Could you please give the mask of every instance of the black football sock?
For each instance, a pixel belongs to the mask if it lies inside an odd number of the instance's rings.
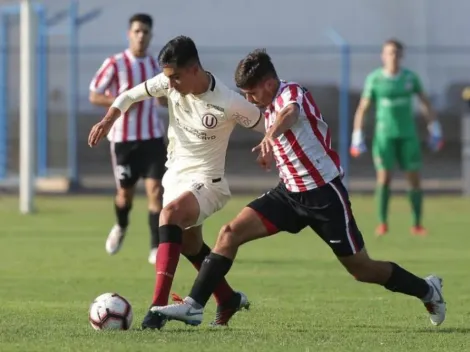
[[[429,295],[431,288],[427,282],[423,279],[416,276],[402,268],[394,263],[390,263],[392,266],[392,272],[390,278],[384,286],[387,289],[393,292],[399,292],[408,295],[416,297],[420,299],[426,299]]]
[[[117,224],[123,229],[127,228],[129,224],[129,214],[132,207],[132,204],[127,204],[123,207],[119,206],[115,203],[115,211],[117,220]]]
[[[209,246],[205,243],[204,242],[199,252],[195,255],[188,255],[183,253],[184,256],[192,263],[195,268],[199,271],[204,260],[211,252],[211,250]]]
[[[218,285],[229,271],[232,265],[233,261],[226,257],[214,253],[210,253],[203,262],[200,270],[189,295],[195,302],[204,307],[212,294]]]
[[[159,244],[159,218],[160,214],[159,212],[155,212],[149,211],[148,221],[150,229],[151,235],[151,240],[150,247],[151,249],[158,248]]]

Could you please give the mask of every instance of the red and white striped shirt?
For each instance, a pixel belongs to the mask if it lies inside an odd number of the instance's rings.
[[[136,57],[128,50],[109,57],[106,59],[95,75],[90,85],[90,90],[102,94],[107,94],[116,97],[123,92],[157,75],[160,71],[156,59],[150,56],[147,56],[142,58]],[[147,99],[132,106],[131,109],[121,116],[114,124],[108,135],[108,139],[113,142],[121,142],[145,140],[163,137],[165,132],[164,124],[158,114],[154,99]]]
[[[338,154],[331,147],[331,136],[330,131],[319,110],[311,94],[297,83],[281,81],[279,90],[273,101],[264,112],[266,131],[273,125],[278,114],[289,104],[298,104],[300,111],[299,118],[293,126],[275,140],[274,155],[281,180],[290,192],[301,192],[323,186],[341,174],[341,168]]]

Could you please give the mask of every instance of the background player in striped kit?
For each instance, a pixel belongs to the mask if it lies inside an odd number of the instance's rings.
[[[161,182],[165,170],[166,154],[166,144],[164,140],[165,128],[163,121],[158,115],[155,100],[147,100],[137,104],[114,124],[108,135],[111,148],[111,157],[116,181],[117,191],[115,199],[115,209],[117,221],[109,233],[106,243],[106,251],[111,255],[118,252],[123,242],[129,223],[129,213],[132,207],[133,198],[136,184],[141,177],[145,180],[145,187],[148,199],[148,218],[151,234],[150,253],[148,259],[151,264],[155,264],[157,248],[159,243],[159,215],[162,208],[162,194],[163,190]],[[156,59],[148,54],[147,50],[152,37],[153,20],[148,14],[135,14],[129,20],[129,28],[128,32],[129,48],[106,59],[90,84],[90,103],[109,108],[119,94],[147,80],[160,72]],[[159,105],[166,105],[166,98],[159,98]]]
[[[249,100],[264,109],[266,134],[263,140],[254,150],[260,153],[258,159],[262,167],[268,168],[275,158],[280,177],[279,185],[250,203],[231,221],[221,228],[216,245],[204,261],[189,296],[180,303],[154,309],[166,318],[177,320],[193,325],[199,325],[202,321],[204,307],[214,289],[229,271],[239,248],[242,244],[283,231],[297,233],[308,226],[315,231],[330,248],[347,271],[359,281],[378,284],[391,291],[401,293],[419,298],[428,310],[433,325],[440,325],[445,319],[446,305],[442,296],[441,278],[432,275],[423,280],[392,262],[372,260],[366,251],[362,235],[355,221],[347,190],[342,184],[340,163],[337,153],[332,149],[329,129],[311,94],[295,82],[286,82],[279,79],[269,56],[264,50],[256,50],[240,61],[235,74],[236,83]],[[236,309],[219,313],[215,322],[222,318],[226,324]]]

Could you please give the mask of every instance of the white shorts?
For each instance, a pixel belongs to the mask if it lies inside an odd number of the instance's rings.
[[[224,207],[230,198],[231,194],[227,180],[223,177],[214,179],[209,178],[206,176],[195,174],[184,174],[180,175],[167,171],[162,180],[162,185],[164,189],[163,200],[163,206],[165,206],[186,192],[190,192],[194,194],[199,204],[200,212],[197,222],[189,227],[199,226],[210,216]]]

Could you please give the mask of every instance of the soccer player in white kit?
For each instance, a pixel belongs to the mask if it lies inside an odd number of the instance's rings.
[[[264,109],[266,134],[260,145],[253,149],[260,152],[258,160],[262,167],[269,168],[274,157],[281,181],[276,187],[250,203],[231,221],[221,228],[215,248],[206,258],[190,293],[181,303],[155,309],[169,319],[179,320],[191,325],[198,325],[202,322],[204,308],[213,290],[230,270],[239,247],[244,243],[283,232],[296,233],[309,226],[330,248],[347,271],[360,282],[379,284],[388,290],[418,298],[426,306],[432,325],[439,325],[445,320],[446,304],[442,295],[441,279],[433,275],[423,278],[418,277],[393,262],[374,260],[368,256],[361,233],[354,218],[348,193],[341,180],[342,171],[337,153],[331,147],[331,135],[328,127],[310,92],[295,82],[288,82],[280,80],[268,54],[263,50],[255,50],[240,61],[235,74],[235,82],[248,99]],[[224,320],[228,321],[237,310],[225,313]]]
[[[160,51],[159,62],[163,72],[119,96],[101,122],[92,127],[89,137],[90,146],[96,145],[106,134],[122,113],[128,110],[132,104],[153,97],[167,97],[170,116],[168,135],[169,140],[167,170],[162,182],[164,188],[163,203],[164,207],[161,212],[159,232],[160,236],[156,265],[156,283],[154,297],[149,311],[142,324],[143,328],[162,328],[167,320],[156,311],[156,307],[167,305],[172,282],[181,252],[199,269],[206,256],[210,253],[210,248],[202,241],[202,225],[205,219],[224,207],[231,195],[225,175],[225,159],[229,138],[236,124],[263,132],[264,127],[260,110],[236,92],[230,89],[214,76],[202,68],[196,46],[189,37],[179,36],[168,42]],[[245,294],[234,292],[223,279],[214,294],[218,305],[218,316],[232,317],[227,312],[249,307]],[[216,319],[214,325],[225,325],[228,320]]]

